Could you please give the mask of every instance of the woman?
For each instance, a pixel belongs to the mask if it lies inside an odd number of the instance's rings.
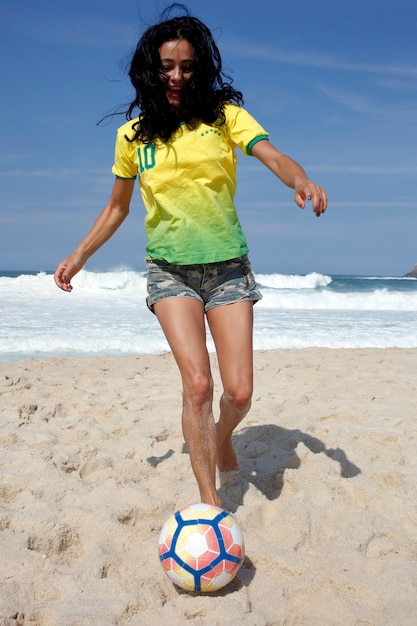
[[[113,171],[116,177],[109,201],[82,242],[55,270],[55,283],[66,292],[72,291],[71,280],[87,261],[116,231],[128,214],[135,178],[139,176],[140,187],[146,209],[148,306],[157,316],[180,370],[183,388],[182,427],[202,502],[222,506],[216,487],[216,465],[220,472],[238,472],[239,464],[231,439],[233,431],[250,409],[253,383],[252,345],[253,304],[262,297],[255,283],[247,255],[248,247],[234,207],[236,157],[235,146],[260,160],[285,184],[295,190],[295,201],[301,209],[309,199],[317,217],[327,209],[326,192],[310,180],[298,164],[272,146],[264,129],[241,107],[242,97],[223,73],[220,54],[209,29],[183,7],[185,15],[168,19],[169,14],[165,11],[163,21],[147,30],[139,42],[132,59],[129,74],[136,95],[126,115],[128,121],[118,130]],[[223,388],[217,424],[212,414],[213,383],[206,343],[205,317],[215,344]],[[132,120],[132,112],[139,109],[139,117]]]

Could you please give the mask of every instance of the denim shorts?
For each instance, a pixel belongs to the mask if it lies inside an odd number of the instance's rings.
[[[215,307],[242,301],[250,301],[254,303],[263,298],[254,279],[248,255],[221,262],[207,264],[185,265],[174,265],[162,260],[154,259],[146,261],[147,275],[147,286],[148,296],[146,302],[149,309],[153,312],[153,305],[162,299],[176,296],[195,299],[203,303],[205,312]]]

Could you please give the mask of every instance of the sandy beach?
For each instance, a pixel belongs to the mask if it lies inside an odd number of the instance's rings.
[[[244,534],[247,555],[237,577],[229,586],[212,595],[189,594],[174,587],[159,565],[156,542],[163,523],[176,509],[199,500],[180,426],[181,396],[179,376],[172,355],[128,357],[56,358],[0,363],[0,626],[168,625],[199,624],[240,626],[307,625],[416,626],[417,617],[417,349],[314,349],[255,352],[255,390],[252,410],[235,434],[234,440],[242,470],[236,484],[221,489],[223,506],[235,516]],[[217,365],[213,356],[217,407],[219,386]]]

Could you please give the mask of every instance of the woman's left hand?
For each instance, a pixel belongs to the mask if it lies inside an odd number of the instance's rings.
[[[252,148],[251,154],[257,158],[265,165],[286,185],[294,189],[295,191],[294,199],[297,205],[303,210],[306,205],[306,200],[311,201],[313,210],[317,217],[324,213],[327,208],[327,197],[325,189],[320,187],[310,180],[301,166],[289,156],[284,154],[279,151],[271,144],[269,140],[264,139],[257,142]]]
[[[306,205],[306,201],[311,201],[313,211],[318,218],[327,210],[327,195],[325,189],[317,185],[311,181],[304,183],[295,189],[294,199],[297,205],[302,209],[304,209]]]

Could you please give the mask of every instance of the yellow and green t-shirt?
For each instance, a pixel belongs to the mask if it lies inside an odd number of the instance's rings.
[[[222,261],[238,257],[248,252],[247,242],[238,219],[234,203],[236,188],[236,159],[235,148],[239,147],[244,154],[251,155],[251,149],[257,141],[268,138],[268,134],[246,110],[234,104],[227,104],[225,108],[226,122],[222,125],[208,125],[200,122],[194,130],[189,130],[185,124],[181,125],[168,142],[156,141],[152,144],[127,141],[125,135],[133,137],[132,125],[138,120],[131,120],[118,129],[115,150],[115,160],[112,170],[117,177],[127,179],[139,177],[140,189],[147,213],[145,220],[145,225],[148,241],[146,248],[147,258],[162,259],[174,264],[203,264]]]

